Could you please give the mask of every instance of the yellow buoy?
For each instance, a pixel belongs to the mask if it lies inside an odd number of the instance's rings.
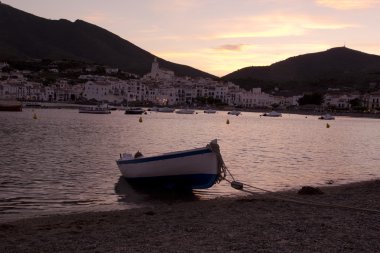
[[[139,120],[140,123],[144,122],[143,121],[142,117],[140,117]]]
[[[330,128],[330,126],[327,122],[326,127],[326,128]]]
[[[35,113],[34,112],[33,119],[37,119],[37,114]]]
[[[227,118],[226,124],[230,124],[229,118],[228,120]]]

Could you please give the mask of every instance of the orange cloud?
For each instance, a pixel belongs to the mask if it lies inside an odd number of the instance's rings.
[[[224,44],[226,45],[222,45],[215,48],[216,50],[221,51],[242,51],[245,46],[248,46],[245,44]]]
[[[340,10],[365,9],[369,8],[377,4],[379,4],[379,0],[316,0],[316,3],[322,6],[323,6]]]

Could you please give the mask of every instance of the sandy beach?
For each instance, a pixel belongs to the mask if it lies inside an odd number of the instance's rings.
[[[380,211],[375,211],[334,207],[327,205],[341,205],[366,209],[380,210],[380,180],[320,188],[325,194],[315,195],[299,195],[296,191],[272,194],[254,194],[247,197],[225,199],[225,198],[203,201],[183,201],[161,204],[150,207],[129,210],[60,215],[22,220],[0,224],[0,252],[207,252],[367,252],[380,252]],[[301,201],[324,202],[327,206],[296,203],[282,200],[284,195],[297,198]]]

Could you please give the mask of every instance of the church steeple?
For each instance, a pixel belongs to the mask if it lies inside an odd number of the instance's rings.
[[[155,57],[153,63],[152,62],[151,74],[156,75],[154,74],[158,73],[159,69],[159,64],[157,60],[157,57]]]

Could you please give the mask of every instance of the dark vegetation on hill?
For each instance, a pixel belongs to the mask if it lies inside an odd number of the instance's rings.
[[[0,60],[4,60],[51,59],[69,59],[101,64],[120,68],[128,72],[142,75],[150,71],[151,64],[155,56],[124,39],[106,30],[92,24],[79,20],[72,22],[63,19],[59,20],[51,20],[39,17],[33,15],[19,10],[5,4],[0,4]],[[177,76],[205,77],[216,77],[207,73],[188,66],[177,64],[158,58],[161,66],[173,70]]]
[[[270,91],[277,87],[281,90],[323,92],[330,88],[337,88],[350,90],[369,91],[371,82],[380,83],[380,56],[368,54],[344,47],[333,48],[323,52],[307,54],[289,58],[266,67],[248,67],[238,70],[223,77],[223,79],[232,81],[247,89],[255,87],[262,87],[264,91]]]
[[[40,83],[46,86],[53,84],[62,79],[73,85],[84,82],[88,79],[81,79],[80,75],[90,75],[111,76],[123,80],[139,78],[134,74],[119,70],[117,72],[107,73],[106,68],[100,65],[92,65],[86,62],[71,60],[57,60],[43,59],[41,60],[11,60],[7,62],[9,66],[2,69],[2,73],[11,73],[16,70],[23,71],[24,75],[27,79],[29,81]],[[8,76],[2,76],[0,80],[7,80]]]

